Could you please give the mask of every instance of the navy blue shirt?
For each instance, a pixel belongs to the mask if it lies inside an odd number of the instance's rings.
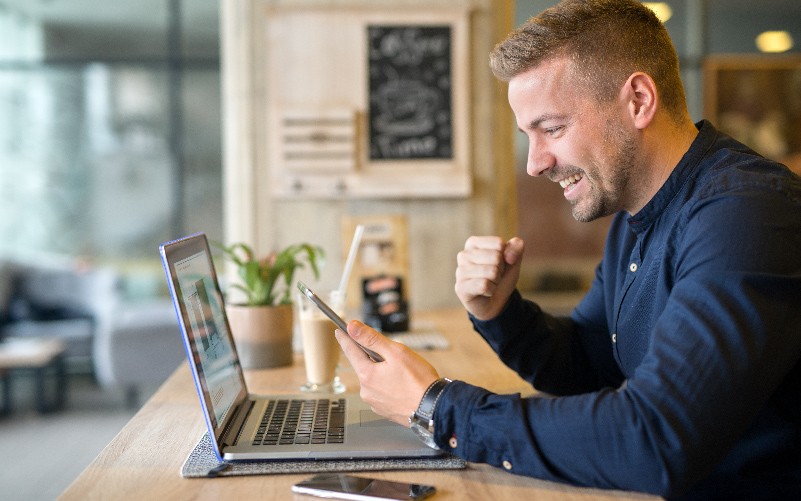
[[[472,320],[474,326],[507,365],[547,396],[498,395],[459,380],[447,385],[435,412],[435,439],[440,446],[470,461],[490,463],[518,474],[588,486],[643,491],[668,497],[729,498],[801,497],[801,180],[782,165],[767,160],[701,121],[697,138],[654,198],[633,217],[621,212],[613,217],[604,254],[590,290],[568,319],[551,316],[515,292],[501,315],[489,321]]]

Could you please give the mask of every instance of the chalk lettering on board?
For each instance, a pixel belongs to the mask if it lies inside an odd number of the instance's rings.
[[[446,159],[453,157],[452,119],[451,30],[450,26],[411,26],[383,25],[368,27],[369,52],[369,155],[371,160],[414,159]]]

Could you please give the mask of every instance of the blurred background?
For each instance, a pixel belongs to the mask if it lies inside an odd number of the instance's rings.
[[[157,255],[154,244],[199,227],[220,240],[222,230],[219,18],[216,0],[169,1],[151,0],[97,3],[86,0],[3,0],[0,4],[0,198],[0,255],[28,259],[54,254],[114,266],[124,275],[124,293],[132,299],[161,293],[163,278],[154,274]]]
[[[212,240],[224,240],[220,14],[217,0],[0,0],[0,337],[58,337],[63,343],[68,389],[64,406],[52,413],[37,413],[35,381],[22,372],[0,368],[0,375],[13,384],[10,411],[0,419],[0,454],[26,472],[41,471],[48,481],[7,468],[0,472],[0,486],[6,499],[53,499],[75,477],[184,357],[157,252],[158,243],[192,232],[205,231]],[[680,58],[691,113],[696,120],[706,116],[763,153],[793,164],[801,145],[793,124],[801,123],[801,3],[796,0],[673,0],[653,3],[675,42]],[[608,219],[580,225],[573,220],[559,190],[547,183],[530,180],[525,173],[526,145],[521,135],[516,142],[517,233],[535,244],[527,254],[521,286],[528,294],[550,297],[567,311],[586,287],[603,248]],[[517,24],[556,2],[543,0],[519,0],[514,4]],[[63,440],[32,446],[44,426],[51,434],[73,433]]]

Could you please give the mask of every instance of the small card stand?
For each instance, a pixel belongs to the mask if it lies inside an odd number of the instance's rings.
[[[364,323],[383,333],[403,332],[409,330],[409,317],[408,304],[404,295],[402,277],[382,275],[374,277],[365,278],[362,283],[363,301],[362,313]]]

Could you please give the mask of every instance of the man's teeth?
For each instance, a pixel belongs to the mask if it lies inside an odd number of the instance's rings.
[[[570,185],[577,183],[582,177],[582,176],[578,174],[574,174],[558,182],[562,188],[565,188]]]

